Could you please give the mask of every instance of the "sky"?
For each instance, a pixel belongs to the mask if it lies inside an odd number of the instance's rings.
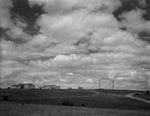
[[[32,83],[38,86],[53,84],[59,85],[63,83],[64,87],[69,87],[76,88],[80,86],[87,88],[99,88],[99,79],[101,88],[110,89],[112,88],[112,81],[115,80],[115,89],[130,89],[145,90],[150,88],[150,0],[0,0],[0,87],[7,87],[13,85],[15,80],[15,84],[24,83]]]

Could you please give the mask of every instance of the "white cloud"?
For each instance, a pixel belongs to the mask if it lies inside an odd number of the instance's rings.
[[[29,39],[28,35],[22,30],[28,25],[23,21],[24,20],[19,17],[13,20],[11,19],[12,17],[11,11],[10,9],[15,6],[13,6],[12,0],[1,0],[0,3],[0,27],[8,30],[7,31],[6,33],[10,36],[11,39],[17,39],[15,38],[19,39],[17,38],[22,39]]]
[[[124,28],[125,27],[130,30],[134,32],[145,32],[145,31],[149,32],[150,30],[150,21],[148,21],[143,18],[143,14],[145,14],[145,11],[140,9],[135,9],[137,10],[133,10],[122,14],[120,17],[124,19],[122,20],[121,24]]]
[[[139,0],[139,4],[143,7],[147,6],[146,1],[147,0]]]
[[[93,79],[89,78],[90,79],[87,79],[88,84],[89,83],[93,83],[94,82]]]
[[[22,39],[26,40],[30,38],[23,30],[24,29],[18,26],[13,26],[9,28],[11,29],[6,32],[12,39],[17,39],[15,38],[19,39],[18,38],[21,40]]]
[[[10,13],[9,8],[13,7],[12,2],[11,0],[1,0],[0,3],[0,27],[1,27],[5,28],[10,27],[11,23],[11,18],[10,20],[11,16]]]
[[[69,85],[75,86],[73,83],[79,84],[85,86],[86,83],[92,84],[96,82],[96,80],[100,79],[108,81],[111,79],[109,71],[120,72],[124,71],[127,72],[136,72],[138,65],[147,68],[150,63],[149,57],[150,53],[150,45],[147,43],[139,39],[137,35],[129,32],[122,31],[118,28],[120,28],[120,24],[113,15],[112,12],[116,9],[121,6],[120,2],[117,0],[71,0],[30,0],[30,5],[39,4],[45,4],[44,9],[46,13],[41,15],[38,19],[36,23],[40,26],[40,33],[36,35],[31,38],[23,32],[23,28],[27,26],[25,22],[19,18],[15,20],[16,25],[12,24],[10,20],[10,16],[6,17],[8,23],[3,26],[10,29],[7,33],[13,38],[21,38],[28,39],[27,43],[20,45],[16,45],[13,42],[4,40],[1,41],[0,45],[2,49],[1,53],[2,57],[3,78],[3,82],[8,78],[12,77],[13,78],[19,79],[19,81],[30,82],[34,82],[37,84],[56,83],[60,83],[61,80],[65,80],[66,75],[69,74],[67,82],[71,84]],[[148,24],[150,23],[142,18],[143,11],[139,10],[135,10],[124,14],[121,17],[125,19],[121,22],[121,26],[124,26],[134,31],[140,32],[142,30],[149,30]],[[139,86],[130,82],[122,83],[118,82],[118,87],[127,87],[132,86],[133,88]],[[143,74],[135,74],[128,78],[129,81],[136,80]],[[105,88],[109,82],[104,82],[103,85]],[[126,79],[126,77],[121,77],[120,80]],[[6,12],[10,15],[7,8]],[[78,74],[80,75],[73,75]]]
[[[42,34],[37,34],[39,35],[36,35],[33,37],[32,38],[28,43],[28,45],[34,47],[38,48],[43,47],[41,48],[45,47],[50,46],[52,47],[56,45],[56,41],[51,37],[49,36],[48,38],[46,35]]]
[[[118,23],[115,18],[114,18],[112,14],[96,13],[87,13],[89,12],[85,10],[81,10],[83,11],[76,12],[72,14],[62,15],[61,17],[61,15],[53,17],[52,17],[48,15],[42,15],[40,19],[39,17],[38,23],[41,27],[41,32],[48,36],[52,36],[53,38],[58,40],[59,41],[64,41],[66,38],[68,41],[72,40],[72,42],[74,38],[78,38],[81,37],[86,34],[86,33],[95,31],[101,28],[116,28],[118,27]]]
[[[67,13],[71,11],[81,9],[85,9],[85,8],[91,11],[95,11],[99,9],[102,9],[106,11],[112,12],[116,9],[121,6],[121,2],[118,0],[91,0],[93,1],[89,0],[81,0],[83,1],[79,0],[29,0],[29,3],[32,5],[38,4],[40,5],[44,4],[44,9],[47,13],[51,15],[54,14],[58,14]]]

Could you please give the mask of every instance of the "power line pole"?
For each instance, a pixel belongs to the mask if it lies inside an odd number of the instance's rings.
[[[100,85],[101,84],[99,79],[99,90],[101,88]]]
[[[114,79],[113,81],[112,79],[112,88],[114,91],[115,84],[114,86],[115,82]]]
[[[63,88],[63,81],[62,83],[62,90]]]

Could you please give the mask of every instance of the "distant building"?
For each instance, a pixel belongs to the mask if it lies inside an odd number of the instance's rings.
[[[23,84],[13,85],[9,88],[14,89],[35,89],[35,85],[34,85],[30,83],[25,83],[27,84]]]
[[[19,89],[17,85],[13,85],[9,88],[14,89]]]
[[[78,89],[85,89],[82,87],[78,87]]]
[[[60,89],[60,84],[59,86],[55,85],[45,85],[41,87],[38,88],[41,89]]]

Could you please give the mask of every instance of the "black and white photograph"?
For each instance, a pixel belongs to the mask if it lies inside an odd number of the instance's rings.
[[[150,116],[150,0],[0,0],[0,116]]]

